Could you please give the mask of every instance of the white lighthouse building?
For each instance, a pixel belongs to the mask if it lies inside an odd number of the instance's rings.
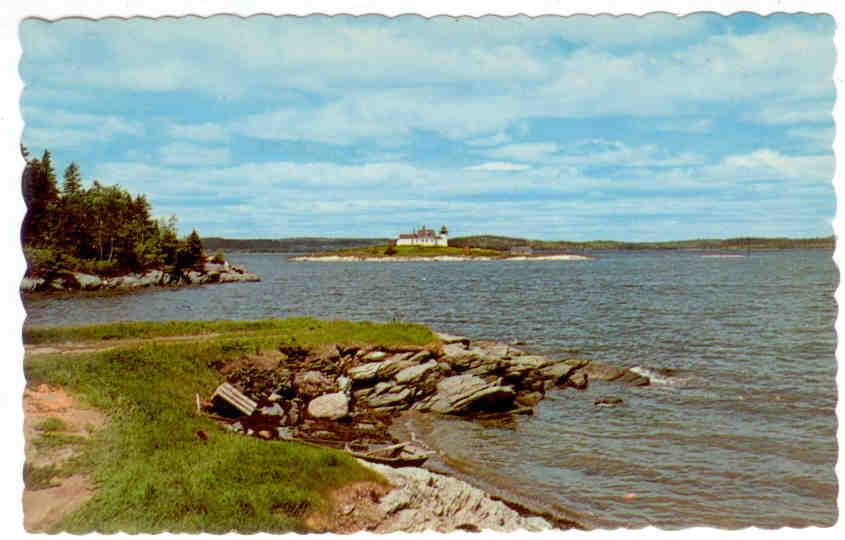
[[[396,240],[395,244],[399,246],[407,245],[408,246],[448,247],[448,230],[445,225],[440,228],[440,233],[436,235],[435,231],[424,226],[419,229],[407,234],[400,234]]]

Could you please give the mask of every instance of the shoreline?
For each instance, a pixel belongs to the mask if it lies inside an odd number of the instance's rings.
[[[28,295],[39,294],[93,292],[105,292],[122,293],[150,287],[173,288],[196,285],[230,283],[261,282],[260,276],[247,270],[244,266],[236,264],[206,262],[201,270],[180,271],[171,273],[160,269],[155,269],[109,277],[73,271],[61,272],[54,276],[43,277],[39,276],[27,276],[22,279],[19,286],[20,293]]]
[[[591,256],[568,254],[559,254],[557,255],[520,256],[493,257],[489,256],[455,256],[451,255],[431,256],[354,256],[332,255],[310,255],[289,257],[288,260],[295,262],[412,262],[459,262],[482,261],[579,261],[592,260],[596,258]]]
[[[156,344],[165,339],[177,349],[188,341],[207,340],[210,347],[234,331],[244,340],[243,329],[255,332],[256,345],[210,364],[203,399],[197,393],[197,412],[219,428],[197,433],[199,440],[231,445],[246,437],[269,441],[261,452],[271,453],[286,443],[343,450],[349,442],[372,449],[410,439],[406,444],[425,447],[427,434],[408,422],[409,414],[431,420],[445,416],[463,421],[517,421],[519,415],[531,414],[549,389],[577,391],[596,379],[645,386],[651,380],[633,370],[582,358],[541,356],[503,343],[433,332],[423,326],[373,328],[371,323],[306,320],[264,322],[191,322],[179,329],[160,323],[134,323],[124,328],[79,328],[57,333],[47,328],[25,335],[27,359],[42,355],[85,354],[128,346],[142,352],[145,344]],[[590,522],[563,508],[551,507],[539,499],[532,501],[529,490],[513,489],[482,472],[450,465],[449,456],[441,450],[426,464],[388,470],[368,463],[366,467],[384,472],[393,488],[377,493],[378,483],[347,481],[330,492],[337,505],[330,511],[315,509],[315,526],[334,532],[354,532],[347,529],[415,532],[430,529],[446,532],[458,530],[500,530],[591,529]],[[255,407],[232,414],[231,402],[216,393],[226,384],[234,385]],[[266,332],[272,329],[285,335],[284,327],[319,334],[317,342],[279,342]],[[369,521],[355,518],[357,507],[368,515]],[[190,354],[180,361],[195,363]],[[121,338],[104,341],[106,334]],[[148,354],[162,354],[156,346]],[[428,450],[437,450],[435,440]]]

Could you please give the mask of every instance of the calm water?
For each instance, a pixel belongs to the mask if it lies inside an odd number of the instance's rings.
[[[489,482],[530,493],[550,508],[568,508],[595,525],[606,527],[654,525],[671,528],[702,524],[722,527],[831,525],[837,519],[836,434],[835,288],[839,277],[828,250],[753,253],[745,258],[705,258],[695,253],[610,253],[592,261],[433,263],[292,263],[279,254],[232,254],[232,259],[263,275],[263,283],[219,285],[175,290],[151,290],[129,295],[37,298],[26,302],[30,324],[68,324],[135,319],[246,319],[308,315],[324,318],[420,321],[437,329],[482,338],[525,341],[534,350],[552,354],[577,347],[587,357],[646,369],[673,368],[678,371],[663,384],[634,388],[596,381],[585,391],[552,391],[533,417],[524,417],[509,426],[485,426],[460,420],[443,420],[425,425],[426,433],[464,470],[483,476]],[[596,408],[592,401],[607,394],[625,399],[622,408]]]

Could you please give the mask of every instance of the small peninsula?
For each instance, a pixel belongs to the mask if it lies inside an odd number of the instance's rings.
[[[221,249],[209,258],[196,229],[182,239],[177,236],[175,215],[168,220],[152,218],[151,205],[143,194],[133,196],[119,185],[107,186],[95,180],[85,189],[79,167],[72,161],[65,170],[61,190],[57,183],[50,152],[46,149],[41,158],[30,157],[28,151],[22,147],[22,152],[27,162],[22,177],[23,194],[27,209],[21,232],[21,239],[28,269],[20,285],[21,292],[35,292],[111,290],[123,291],[152,286],[177,286],[195,284],[260,281],[260,277],[239,265],[229,265]]]

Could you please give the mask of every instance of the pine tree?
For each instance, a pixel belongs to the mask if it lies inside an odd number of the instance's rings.
[[[80,191],[82,184],[82,180],[79,168],[75,162],[71,162],[65,170],[64,174],[63,191],[64,195],[74,195]]]
[[[58,190],[50,153],[46,149],[41,160],[35,159],[28,161],[22,176],[22,190],[27,209],[21,232],[22,243],[26,246],[46,246],[52,243],[55,235],[55,212],[58,201]]]

